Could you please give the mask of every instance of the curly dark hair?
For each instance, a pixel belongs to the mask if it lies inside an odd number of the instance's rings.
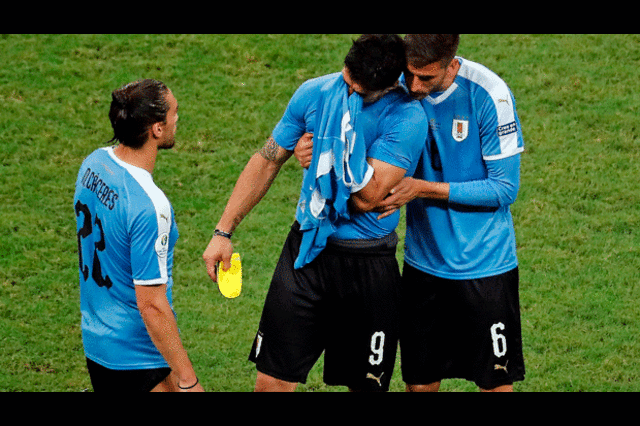
[[[393,85],[398,79],[406,66],[404,42],[397,34],[364,34],[354,41],[351,48],[346,57],[344,63],[347,68],[352,79],[368,91],[376,91],[383,90]]]
[[[159,81],[150,79],[144,79],[127,84],[112,92],[112,100],[109,113],[109,117],[114,131],[114,136],[110,142],[117,140],[124,145],[134,148],[141,148],[147,140],[147,131],[154,123],[166,121],[167,113],[170,107],[166,99],[169,89],[165,84]]]

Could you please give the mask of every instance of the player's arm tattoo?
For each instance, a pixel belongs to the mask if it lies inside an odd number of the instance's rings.
[[[260,150],[259,152],[262,157],[267,160],[282,165],[292,155],[292,151],[288,151],[282,148],[277,144],[272,135],[271,135]]]
[[[270,161],[275,161],[277,157],[278,148],[278,144],[274,140],[273,136],[270,136],[263,146],[259,151],[263,158]]]

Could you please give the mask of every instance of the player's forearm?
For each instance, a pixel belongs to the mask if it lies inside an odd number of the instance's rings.
[[[379,207],[381,202],[385,199],[393,187],[395,187],[402,179],[407,170],[389,164],[379,160],[369,158],[367,161],[372,172],[373,172],[371,177],[364,188],[352,194],[350,200],[352,210],[359,212],[367,212],[372,211]]]
[[[448,200],[450,193],[450,184],[445,182],[434,182],[422,180],[413,180],[414,190],[419,198],[425,198],[439,200]]]
[[[451,183],[450,202],[451,203],[474,207],[481,207],[496,208],[509,205],[515,201],[519,189],[520,171],[519,173],[520,163],[519,155],[508,158],[486,162],[488,175],[486,179],[466,182]]]
[[[383,200],[379,204],[376,210],[382,213],[378,218],[379,219],[386,217],[392,214],[400,208],[413,200],[417,198],[423,198],[447,201],[449,197],[449,183],[434,182],[408,177],[404,177],[400,183],[390,190],[389,195]]]
[[[248,162],[238,179],[226,206],[223,214],[216,227],[221,230],[227,232],[233,232],[244,218],[260,201],[268,191],[273,181],[279,172],[282,164],[266,160],[261,154],[256,153]]]
[[[451,192],[450,203],[472,207],[478,207],[497,208],[503,205],[512,204],[505,197],[501,197],[499,183],[493,182],[489,179],[475,181],[456,183],[451,183]]]
[[[350,199],[350,203],[352,211],[361,213],[373,211],[380,207],[380,204],[389,193],[389,188],[382,186],[379,182],[375,182],[373,177],[365,189],[351,195]]]
[[[374,171],[373,175],[365,187],[361,190],[350,195],[350,203],[352,211],[362,213],[374,210],[383,199],[388,192],[388,189],[384,188],[379,178],[379,174],[377,175]]]
[[[140,312],[149,334],[153,342],[158,350],[163,356],[182,384],[187,385],[196,382],[196,374],[181,341],[174,313],[165,297],[164,300],[158,298],[152,303],[148,303],[141,307]]]

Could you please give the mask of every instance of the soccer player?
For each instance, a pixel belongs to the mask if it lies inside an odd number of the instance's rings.
[[[306,190],[303,184],[294,223],[286,240],[269,288],[258,330],[249,356],[258,369],[255,391],[294,391],[299,383],[305,383],[309,371],[324,351],[324,380],[326,384],[346,386],[353,391],[388,391],[397,351],[399,324],[399,293],[400,271],[395,257],[397,214],[378,221],[376,213],[352,213],[348,219],[338,220],[325,248],[309,263],[295,267],[305,237],[300,225],[313,207],[303,196]],[[354,42],[346,58],[344,70],[304,82],[292,97],[282,118],[261,150],[252,157],[240,176],[209,245],[203,255],[210,277],[216,281],[215,265],[220,261],[226,270],[234,248],[229,237],[239,223],[264,196],[283,163],[290,158],[298,140],[306,132],[312,133],[333,109],[322,100],[323,88],[337,86],[350,100],[362,97],[362,107],[355,127],[364,139],[367,160],[374,175],[352,194],[355,209],[366,209],[369,204],[377,204],[402,177],[413,172],[418,163],[428,126],[419,104],[394,88],[406,64],[402,39],[395,35],[364,35]],[[343,139],[353,137],[353,116],[341,113],[333,118],[342,123]],[[325,157],[327,168],[334,168],[345,158],[338,152]]]
[[[174,146],[178,109],[177,99],[162,82],[147,79],[131,83],[113,92],[109,117],[114,130],[114,140],[120,141],[117,146],[97,149],[83,161],[77,179],[74,200],[77,227],[82,337],[89,372],[94,392],[195,391],[203,391],[181,341],[172,304],[172,285],[173,251],[178,235],[173,209],[168,199],[153,181],[152,174],[159,149],[170,149]]]
[[[521,126],[516,110],[515,98],[505,82],[486,67],[456,55],[459,35],[431,34],[410,34],[405,37],[407,57],[406,85],[413,97],[420,100],[430,123],[429,138],[424,148],[423,160],[413,177],[405,178],[381,204],[383,210],[392,211],[407,203],[407,230],[403,274],[404,316],[401,346],[403,378],[409,391],[437,391],[443,378],[462,378],[475,382],[481,390],[512,391],[514,382],[524,380],[519,301],[519,281],[515,234],[510,208],[518,193],[520,173],[520,155],[524,148]]]

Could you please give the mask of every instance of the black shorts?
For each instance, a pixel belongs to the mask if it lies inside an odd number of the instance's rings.
[[[149,392],[165,379],[171,372],[170,368],[143,369],[141,370],[115,370],[107,368],[87,358],[87,364],[92,386],[95,392],[140,393]]]
[[[298,254],[302,235],[296,222],[289,233],[274,273],[266,299],[258,331],[249,357],[256,365],[258,371],[284,381],[305,383],[310,370],[324,351],[324,382],[330,385],[340,385],[363,391],[387,391],[394,368],[399,336],[400,271],[395,255],[397,237],[394,232],[390,238],[378,240],[353,240],[353,245],[337,245],[330,242],[315,260],[296,271],[293,266]],[[369,242],[370,247],[363,247],[362,242]]]
[[[522,350],[519,298],[519,280],[517,268],[498,276],[469,280],[452,280],[436,277],[418,270],[405,263],[403,271],[403,286],[402,327],[400,343],[403,380],[409,384],[429,384],[448,378],[460,378],[472,381],[480,388],[489,389],[523,380],[525,371]]]

